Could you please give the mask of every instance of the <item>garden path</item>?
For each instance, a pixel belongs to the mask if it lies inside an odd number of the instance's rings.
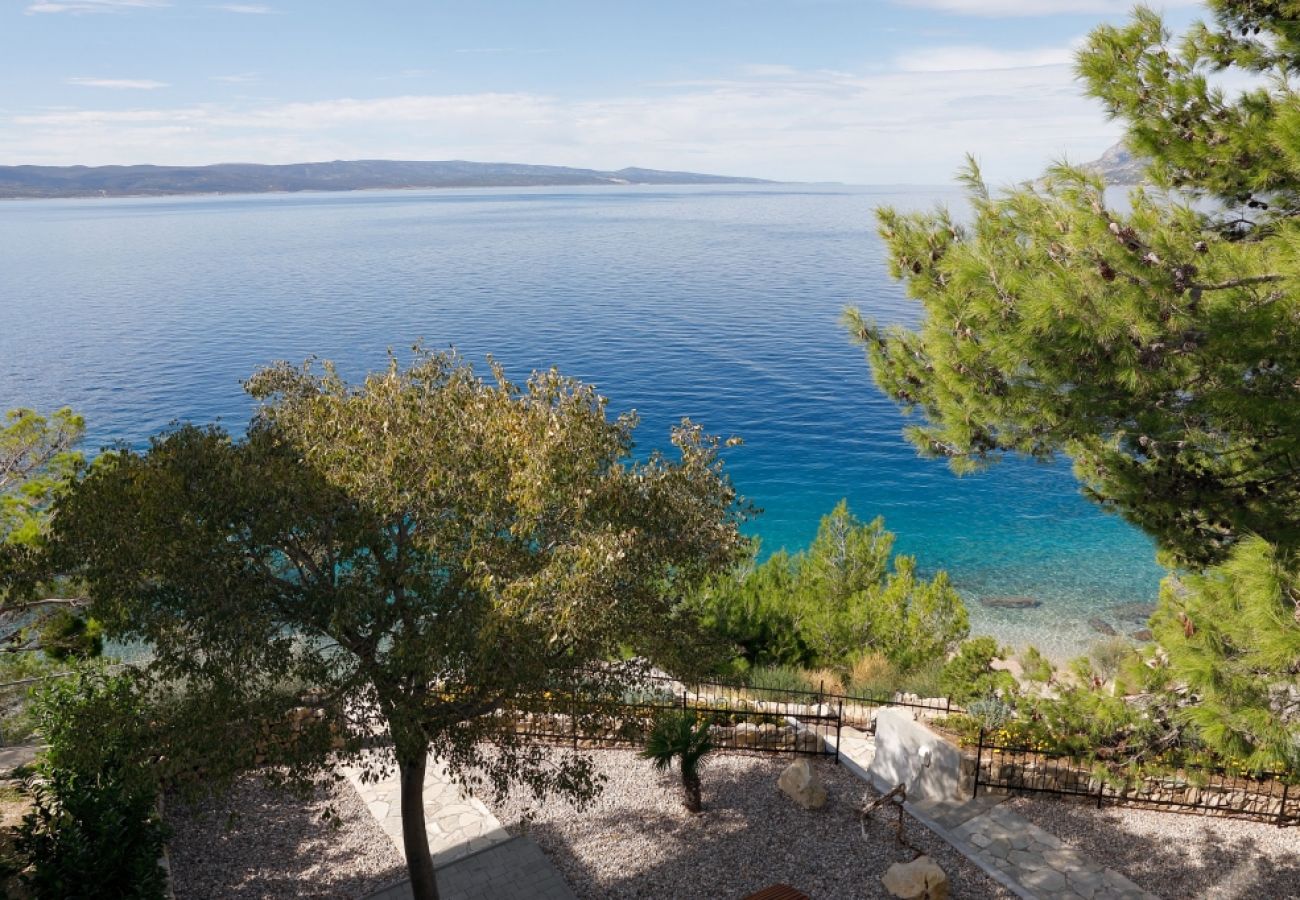
[[[1160,900],[1121,874],[1101,865],[1001,804],[1006,795],[984,795],[966,802],[938,801],[905,804],[907,811],[991,876],[1021,897],[1042,900]],[[874,753],[874,737],[854,729],[845,728],[839,742],[840,761],[883,793],[895,785],[876,784],[868,772]]]
[[[431,755],[427,764],[423,798],[428,839],[441,895],[446,900],[576,900],[571,890],[554,865],[529,838],[511,836],[481,801],[468,795],[454,782],[438,759]],[[399,777],[396,771],[380,781],[364,781],[361,768],[344,767],[343,772],[404,859]],[[406,900],[412,896],[408,880],[371,895],[370,900]]]
[[[427,764],[423,798],[430,851],[437,867],[509,839],[509,835],[483,803],[467,795],[450,777],[436,758],[431,755]],[[396,770],[383,780],[367,782],[362,780],[362,769],[344,766],[343,772],[381,826],[404,857],[400,800],[400,782]]]

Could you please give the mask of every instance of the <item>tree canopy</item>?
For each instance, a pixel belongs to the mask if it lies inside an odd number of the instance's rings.
[[[750,664],[848,666],[867,653],[882,656],[901,672],[940,659],[969,633],[968,614],[944,572],[928,580],[917,576],[915,558],[892,553],[895,538],[878,518],[866,524],[856,518],[842,500],[832,512],[823,517],[813,543],[803,552],[793,555],[781,551],[760,564],[753,561],[736,571],[712,580],[702,589],[698,598],[705,624],[733,644]]]
[[[922,453],[946,458],[963,473],[1013,452],[1043,459],[1062,452],[1071,457],[1087,494],[1154,536],[1167,562],[1195,570],[1222,563],[1263,565],[1253,535],[1287,556],[1300,544],[1300,301],[1296,293],[1300,164],[1300,97],[1287,80],[1300,66],[1300,3],[1214,0],[1211,20],[1175,41],[1156,14],[1139,7],[1128,26],[1096,28],[1079,53],[1078,68],[1089,93],[1126,125],[1130,148],[1149,159],[1149,185],[1114,203],[1097,176],[1059,164],[1040,181],[995,195],[984,185],[973,162],[965,174],[972,214],[879,212],[892,270],[926,311],[919,328],[881,327],[850,310],[848,324],[865,349],[881,389],[925,420],[908,432]],[[1195,641],[1233,611],[1222,591],[1219,602],[1191,603],[1192,587],[1165,594],[1161,609],[1181,626],[1159,631],[1180,678],[1204,688],[1206,670],[1222,675],[1228,658],[1215,640]],[[1232,741],[1220,730],[1203,733],[1225,750],[1279,746],[1276,725],[1296,736],[1297,719],[1259,694],[1234,690],[1228,703],[1258,714],[1237,718]],[[1259,684],[1295,684],[1297,665],[1270,654],[1252,654],[1238,666]],[[1290,642],[1297,626],[1291,599],[1276,590],[1258,621]],[[1250,75],[1258,86],[1232,96],[1214,85],[1225,69]],[[1262,647],[1262,638],[1235,636]]]
[[[1156,15],[1141,9],[1129,27],[1095,30],[1078,58],[1088,89],[1128,124],[1133,148],[1149,157],[1155,188],[1134,191],[1127,205],[1110,203],[1098,178],[1064,166],[1054,167],[1040,183],[993,197],[972,168],[966,174],[973,214],[968,224],[946,212],[908,215],[881,210],[881,231],[890,247],[891,271],[927,309],[919,331],[879,327],[855,314],[849,318],[883,390],[927,419],[910,434],[923,452],[946,457],[963,471],[1010,451],[1040,457],[1066,451],[1091,495],[1153,534],[1174,561],[1196,565],[1222,560],[1235,539],[1253,533],[1288,545],[1300,540],[1300,393],[1295,276],[1295,206],[1286,199],[1300,184],[1283,113],[1296,96],[1279,82],[1230,100],[1212,87],[1206,73],[1231,64],[1282,72],[1295,62],[1264,38],[1292,34],[1296,24],[1287,14],[1261,14],[1246,27],[1246,3],[1218,3],[1220,28],[1196,27],[1176,51]],[[1230,149],[1236,141],[1257,145],[1256,155]],[[1241,37],[1241,27],[1267,33]],[[1195,199],[1212,198],[1211,211]]]
[[[77,600],[43,597],[36,593],[41,584],[38,551],[48,533],[52,504],[81,470],[84,460],[77,448],[84,433],[84,419],[66,407],[46,416],[26,407],[7,411],[0,426],[0,650],[6,653],[45,651],[53,657],[97,655],[102,646],[95,623],[86,621],[80,614]]]
[[[416,350],[414,358],[349,385],[328,365],[276,365],[254,374],[247,389],[262,403],[245,436],[235,439],[217,427],[182,426],[158,436],[145,451],[108,454],[56,507],[54,556],[88,584],[94,612],[112,634],[152,645],[152,671],[207,699],[222,740],[196,749],[249,760],[266,754],[265,725],[305,702],[325,711],[327,740],[304,741],[296,762],[305,771],[324,764],[332,749],[373,768],[384,760],[361,749],[388,740],[401,777],[405,849],[417,897],[436,896],[420,797],[427,755],[433,751],[457,777],[589,797],[594,787],[589,762],[576,753],[551,766],[542,749],[517,737],[508,717],[493,714],[569,682],[578,667],[610,696],[620,696],[633,667],[604,665],[631,650],[661,662],[684,658],[695,631],[680,600],[704,575],[734,564],[742,547],[737,496],[722,471],[717,441],[687,421],[672,432],[677,455],[633,458],[634,413],[610,419],[595,389],[550,370],[516,386],[495,363],[487,381],[458,355]]]
[[[84,420],[70,409],[62,407],[47,418],[31,409],[21,408],[7,411],[0,429],[0,543],[29,544],[37,540],[47,524],[49,507],[55,494],[80,467],[83,457],[74,449],[84,435]]]

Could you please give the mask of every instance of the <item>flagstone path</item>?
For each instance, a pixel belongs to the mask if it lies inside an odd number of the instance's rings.
[[[436,867],[510,839],[510,835],[481,801],[468,796],[447,774],[445,768],[431,755],[427,766],[423,794],[426,825],[430,850]],[[362,799],[404,858],[399,776],[394,770],[389,777],[377,782],[364,782],[358,768],[345,767],[343,771]]]
[[[555,867],[535,843],[524,837],[512,837],[481,801],[466,794],[451,778],[437,759],[431,756],[427,765],[423,799],[430,852],[433,859],[441,898],[454,900],[575,900],[573,892]],[[396,772],[377,782],[362,781],[360,768],[344,767],[344,773],[404,859],[399,777]],[[406,900],[412,896],[408,880],[372,895],[368,900]]]
[[[1000,804],[1009,797],[999,794],[986,794],[965,802],[936,801],[904,804],[907,811],[1017,896],[1031,900],[1160,900],[1118,872],[1108,869]],[[874,736],[846,727],[840,739],[840,760],[856,774],[883,792],[895,786],[877,784],[867,771],[874,755]]]

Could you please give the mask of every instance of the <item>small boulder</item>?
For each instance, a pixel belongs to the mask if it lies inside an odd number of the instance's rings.
[[[946,900],[949,896],[950,886],[946,874],[929,856],[921,856],[909,863],[896,863],[890,866],[882,879],[883,885],[892,896],[906,900]]]
[[[797,760],[785,769],[778,781],[778,788],[805,809],[816,809],[825,805],[827,798],[827,792],[813,768],[807,760]]]
[[[1095,631],[1104,635],[1111,636],[1117,636],[1117,630],[1107,622],[1099,617],[1093,617],[1088,620],[1088,625]]]
[[[1150,629],[1144,628],[1133,632],[1130,637],[1140,642],[1151,642],[1155,639],[1153,633]]]

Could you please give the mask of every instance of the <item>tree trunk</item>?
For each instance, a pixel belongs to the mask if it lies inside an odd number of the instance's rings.
[[[421,754],[418,758],[407,760],[399,759],[400,792],[403,838],[403,844],[414,900],[438,900],[439,896],[434,869],[428,843],[423,797],[423,786],[427,762],[427,754]]]
[[[682,772],[682,779],[684,800],[687,810],[692,813],[700,813],[702,809],[701,782],[698,774]]]

